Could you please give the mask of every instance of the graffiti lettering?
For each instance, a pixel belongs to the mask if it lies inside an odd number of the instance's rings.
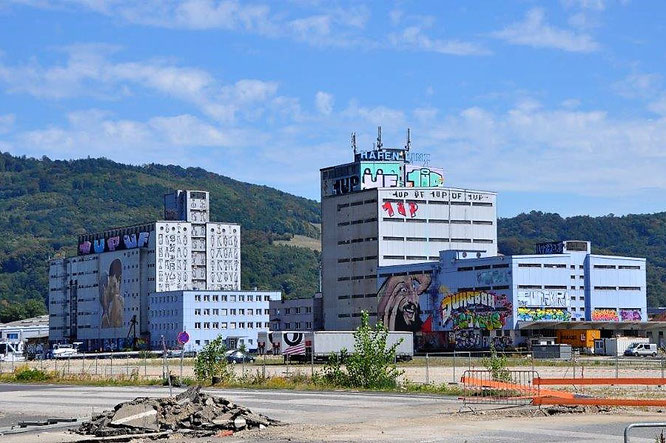
[[[593,309],[591,316],[592,321],[619,321],[618,312],[614,309],[606,309],[603,308],[599,309]]]
[[[569,298],[567,295],[567,291],[561,290],[532,290],[528,291],[520,291],[517,295],[518,305],[522,307],[550,307],[565,308],[569,306]]]
[[[443,186],[444,182],[444,174],[442,169],[415,166],[411,165],[405,165],[405,172],[406,176],[405,185],[408,187],[436,187]]]
[[[385,202],[381,207],[387,213],[389,217],[394,217],[395,213],[392,202]],[[409,216],[412,218],[416,217],[418,210],[418,205],[414,202],[406,202],[409,209]],[[405,217],[407,216],[406,208],[403,202],[396,202],[397,213]]]
[[[565,309],[561,309],[543,308],[545,309],[522,307],[518,307],[518,320],[523,321],[568,321],[572,318],[570,312]]]
[[[641,321],[642,319],[641,310],[639,309],[620,309],[619,311],[621,320],[624,321]]]

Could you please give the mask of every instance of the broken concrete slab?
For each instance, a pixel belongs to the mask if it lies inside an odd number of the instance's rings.
[[[210,396],[200,392],[200,386],[195,386],[174,397],[162,398],[138,398],[132,401],[121,403],[112,410],[98,415],[81,425],[77,432],[84,435],[93,435],[97,437],[132,436],[149,432],[183,432],[196,436],[210,436],[223,431],[235,432],[246,429],[260,429],[273,425],[278,425],[279,422],[268,417],[253,412],[247,408],[235,404],[223,398]]]

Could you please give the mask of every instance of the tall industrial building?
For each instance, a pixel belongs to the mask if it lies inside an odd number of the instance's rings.
[[[236,224],[209,222],[209,193],[203,191],[179,190],[165,196],[164,220],[107,230],[98,233],[81,235],[78,240],[77,257],[53,260],[50,264],[49,286],[50,342],[81,341],[91,350],[110,346],[115,348],[124,347],[128,338],[136,336],[148,341],[150,332],[149,317],[149,294],[180,290],[239,291],[241,270],[240,255],[240,226]]]
[[[405,148],[383,148],[380,131],[375,147],[368,151],[358,151],[353,140],[354,162],[321,169],[322,233],[322,281],[324,324],[325,330],[352,330],[359,324],[361,311],[368,311],[372,320],[376,320],[378,307],[377,287],[378,268],[390,265],[409,264],[438,260],[440,251],[451,249],[461,250],[473,257],[492,256],[497,255],[496,194],[491,192],[444,187],[444,173],[442,169],[428,166],[428,155],[410,152],[409,136]]]

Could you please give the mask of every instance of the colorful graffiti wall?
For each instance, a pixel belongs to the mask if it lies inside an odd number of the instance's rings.
[[[621,321],[640,321],[642,320],[642,316],[641,309],[620,309],[619,312]]]
[[[489,330],[502,329],[507,323],[507,319],[512,316],[512,304],[505,295],[482,291],[464,291],[444,296],[441,302],[441,322],[443,329],[448,330],[472,329]]]
[[[571,315],[569,311],[565,309],[545,308],[518,307],[517,312],[517,319],[520,321],[568,321],[571,319]]]
[[[405,165],[405,187],[438,187],[444,185],[444,174],[443,169],[422,166],[410,165]]]
[[[427,274],[403,276],[389,277],[383,284],[378,293],[379,302],[378,307],[378,317],[389,330],[394,331],[421,331],[423,323],[420,300],[420,296],[426,292],[431,284],[431,276]]]
[[[600,309],[594,309],[591,314],[591,321],[619,321],[618,312],[614,309],[608,309],[602,308]]]
[[[109,263],[100,263],[101,268],[100,272],[99,299],[101,307],[101,319],[100,326],[102,329],[123,327],[125,305],[122,286],[123,278],[123,266],[120,259],[116,258]]]
[[[548,289],[544,290],[539,289],[535,290],[519,291],[517,294],[517,303],[519,307],[538,308],[557,308],[566,309],[569,305],[569,298],[566,290],[552,290]]]
[[[360,180],[361,184],[361,189],[379,188],[388,187],[404,187],[403,168],[403,164],[396,162],[377,163],[371,162],[361,162],[360,167],[361,176]]]

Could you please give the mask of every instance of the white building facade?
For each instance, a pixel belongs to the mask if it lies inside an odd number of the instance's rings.
[[[233,349],[243,346],[250,351],[257,350],[257,336],[259,331],[269,331],[269,303],[281,300],[281,292],[255,291],[214,291],[183,290],[154,293],[150,295],[150,311],[149,316],[151,348],[158,349],[162,346],[162,338],[168,348],[178,347],[178,334],[184,330],[189,336],[189,340],[184,349],[188,351],[198,351],[218,336],[222,336],[228,349]]]

